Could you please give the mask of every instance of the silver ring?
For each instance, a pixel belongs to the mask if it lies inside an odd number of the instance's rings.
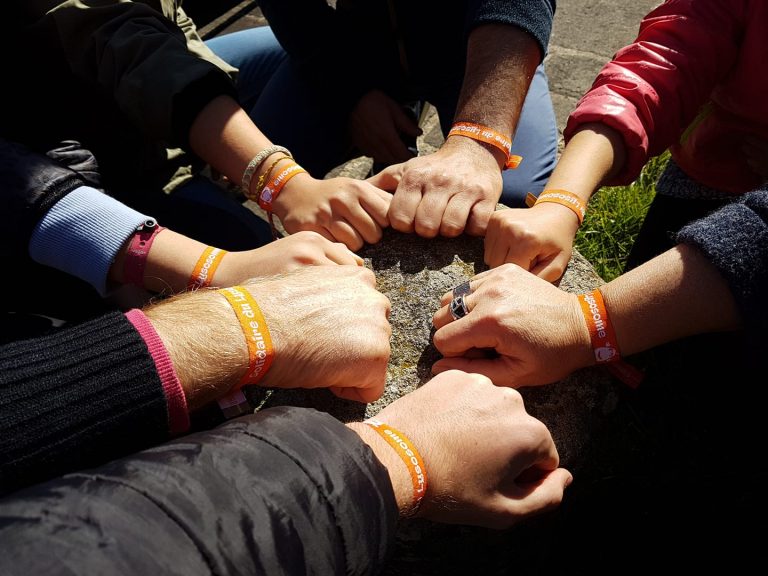
[[[461,283],[454,287],[452,292],[453,298],[458,298],[456,297],[467,295],[471,292],[470,285],[470,281],[468,280]]]
[[[455,320],[457,320],[465,316],[470,312],[465,301],[464,295],[460,295],[453,298],[450,304],[449,309],[452,316]]]

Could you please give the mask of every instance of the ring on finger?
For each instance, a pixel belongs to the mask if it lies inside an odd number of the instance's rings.
[[[460,295],[453,298],[450,304],[449,309],[452,317],[457,320],[465,316],[469,313],[469,310],[466,303],[464,295]]]

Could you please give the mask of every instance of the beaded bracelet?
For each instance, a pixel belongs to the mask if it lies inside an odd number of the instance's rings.
[[[277,152],[281,152],[291,157],[291,153],[284,147],[276,145],[272,145],[260,151],[248,164],[243,174],[241,181],[241,189],[245,192],[249,191],[252,178],[254,174],[269,156]]]

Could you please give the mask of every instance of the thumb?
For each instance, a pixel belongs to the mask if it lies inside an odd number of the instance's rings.
[[[522,499],[517,495],[510,498],[510,505],[525,515],[532,515],[546,512],[557,508],[562,502],[565,489],[573,482],[573,476],[566,468],[558,468],[540,476],[535,483],[523,486],[529,490]]]

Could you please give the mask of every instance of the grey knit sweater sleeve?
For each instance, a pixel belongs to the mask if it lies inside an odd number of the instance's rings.
[[[746,194],[740,199],[703,218],[684,227],[677,236],[678,242],[694,246],[706,255],[728,283],[743,317],[748,335],[753,345],[762,350],[768,349],[768,334],[764,331],[768,323],[768,304],[765,297],[768,293],[768,190],[758,190]]]

